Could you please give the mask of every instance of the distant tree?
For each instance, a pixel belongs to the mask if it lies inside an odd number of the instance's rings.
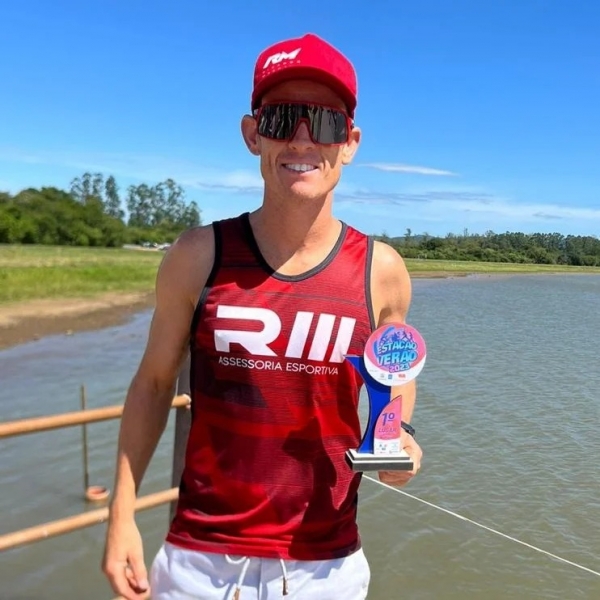
[[[101,198],[102,194],[101,184],[102,180],[102,174],[97,174],[93,175],[86,171],[81,177],[77,177],[73,179],[70,185],[70,193],[74,199],[81,203],[85,203],[89,197],[93,196]]]
[[[197,227],[201,224],[201,220],[200,209],[195,201],[191,201],[185,208],[179,220],[178,225],[184,228],[190,228]]]
[[[135,227],[148,228],[152,226],[152,192],[150,187],[146,184],[141,184],[136,186],[130,185],[127,191],[127,209],[129,213],[129,218],[128,225]]]
[[[128,225],[138,228],[157,228],[167,231],[180,230],[184,228],[200,225],[200,212],[196,203],[187,203],[185,199],[185,193],[182,187],[170,178],[151,187],[146,184],[128,187],[127,206],[129,214]]]
[[[95,197],[103,201],[104,183],[104,178],[103,174],[99,173],[95,173],[91,179],[91,196]]]
[[[0,243],[17,243],[70,245],[119,246],[126,242],[172,242],[183,230],[201,225],[201,210],[196,202],[187,200],[183,187],[170,178],[152,185],[145,183],[128,186],[124,200],[120,196],[118,183],[113,175],[106,177],[101,173],[86,172],[70,181],[69,191],[53,187],[25,188],[15,195],[0,191]],[[416,236],[409,227],[403,236],[391,237],[385,231],[375,238],[387,241],[406,257],[451,260],[480,260],[494,262],[557,264],[600,266],[600,241],[597,236],[577,236],[558,233],[538,233],[508,232],[497,234],[490,230],[482,234],[469,234],[467,227],[459,234],[449,233],[443,237],[433,236],[426,232]],[[127,225],[124,221],[123,203],[127,210]]]
[[[460,236],[450,232],[443,237],[432,236],[426,232],[418,236],[408,235],[409,229],[403,238],[395,238],[397,249],[407,258],[423,258],[447,260],[477,260],[495,262],[584,265],[589,266],[600,266],[600,240],[595,236],[565,236],[559,233],[541,233],[527,234],[520,232],[509,232],[497,234],[490,230],[482,234],[469,234],[466,227]]]
[[[385,230],[376,238],[380,241],[387,244],[390,244],[391,240],[386,231]]]
[[[104,206],[107,214],[115,218],[122,220],[124,217],[124,212],[121,207],[121,200],[119,194],[119,188],[114,176],[110,175],[105,181],[104,192]]]

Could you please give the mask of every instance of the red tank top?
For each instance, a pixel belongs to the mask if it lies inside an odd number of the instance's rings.
[[[346,556],[361,547],[356,521],[359,476],[345,463],[345,451],[359,446],[361,435],[357,406],[362,379],[343,358],[343,354],[361,354],[374,325],[370,305],[369,286],[372,240],[344,223],[339,241],[324,262],[301,276],[283,276],[273,271],[262,257],[249,224],[248,213],[239,217],[214,223],[215,243],[215,264],[198,303],[191,329],[191,378],[192,419],[177,510],[166,541],[191,549],[240,555],[303,560],[318,560]]]

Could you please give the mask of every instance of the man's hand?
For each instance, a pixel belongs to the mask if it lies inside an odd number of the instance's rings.
[[[134,520],[127,522],[109,523],[102,568],[109,581],[114,592],[128,600],[140,600],[149,598],[149,587],[147,571],[144,561],[142,539]]]
[[[380,481],[391,486],[402,486],[409,482],[419,470],[423,453],[420,447],[414,438],[403,430],[401,433],[401,446],[409,455],[413,462],[413,470],[409,471],[380,471],[379,474]]]

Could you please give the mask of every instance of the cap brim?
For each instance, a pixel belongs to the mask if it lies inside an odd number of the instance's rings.
[[[355,96],[349,88],[329,72],[315,67],[298,66],[296,67],[289,67],[273,73],[264,78],[253,90],[252,99],[252,110],[256,109],[260,104],[262,98],[268,90],[279,84],[292,80],[299,80],[304,79],[314,81],[325,85],[334,91],[344,102],[350,115],[353,116],[357,104]]]

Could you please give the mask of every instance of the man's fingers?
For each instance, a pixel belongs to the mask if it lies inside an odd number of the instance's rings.
[[[131,557],[129,566],[131,571],[136,588],[140,591],[144,591],[148,590],[149,586],[147,570],[145,564],[143,557],[135,555]]]
[[[126,573],[127,565],[122,564],[110,570],[107,570],[107,576],[114,592],[118,594],[119,596],[128,600],[137,600],[137,595],[132,588]]]
[[[103,570],[115,592],[127,600],[143,600],[149,596],[149,588],[148,575],[144,561],[144,555],[141,537],[134,522],[115,523],[109,526],[103,562]]]
[[[420,470],[421,464],[421,460],[422,454],[420,453],[415,453],[411,458],[413,462],[413,468],[409,473],[414,476]]]
[[[402,486],[410,482],[420,469],[423,453],[417,442],[410,436],[404,432],[401,440],[403,448],[410,457],[413,463],[413,469],[409,471],[381,471],[379,474],[380,481],[388,485],[397,486]]]
[[[388,471],[384,472],[380,472],[379,477],[380,481],[388,485],[396,486],[400,486],[404,485],[410,481],[413,476],[410,472],[406,471],[396,472],[391,472]]]
[[[107,577],[114,592],[118,594],[120,598],[128,600],[138,600],[148,597],[149,586],[146,569],[143,560],[136,560],[136,569],[131,564],[125,561],[117,561],[111,564],[108,564],[104,570]]]
[[[414,476],[419,470],[421,465],[421,461],[423,454],[421,449],[416,440],[407,434],[404,438],[403,442],[403,448],[408,454],[413,462],[413,469],[409,473]]]

